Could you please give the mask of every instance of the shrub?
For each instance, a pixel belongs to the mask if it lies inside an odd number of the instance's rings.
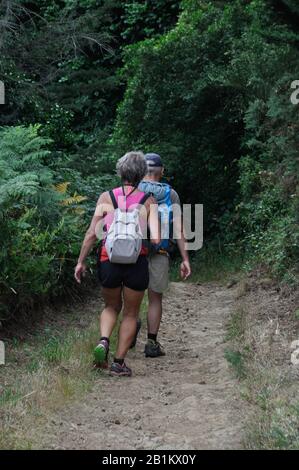
[[[0,133],[0,219],[1,241],[0,262],[1,266],[0,279],[0,319],[6,319],[11,315],[16,316],[20,311],[30,309],[37,303],[51,296],[61,295],[73,286],[73,268],[79,249],[85,224],[83,211],[76,211],[76,207],[83,198],[74,197],[71,204],[62,203],[69,200],[69,194],[59,192],[55,186],[55,175],[43,162],[49,157],[48,140],[38,135],[38,126],[20,127],[1,128]]]

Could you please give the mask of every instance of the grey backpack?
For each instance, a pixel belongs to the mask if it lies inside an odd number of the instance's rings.
[[[141,251],[142,243],[143,238],[139,220],[140,205],[144,204],[150,195],[151,194],[145,194],[138,203],[138,207],[133,208],[132,210],[119,208],[113,191],[109,192],[114,208],[114,216],[113,221],[108,230],[105,242],[105,246],[110,262],[122,264],[132,264],[136,263]]]

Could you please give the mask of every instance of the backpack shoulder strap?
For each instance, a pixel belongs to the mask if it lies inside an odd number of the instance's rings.
[[[170,185],[168,184],[165,185],[166,189],[166,192],[167,196],[170,194],[172,189]]]
[[[109,193],[114,209],[117,209],[118,208],[118,204],[115,196],[113,190],[110,190]]]
[[[172,205],[172,199],[171,197],[172,189],[170,185],[168,185],[166,196],[167,198],[167,202],[171,207]]]
[[[145,203],[148,199],[148,198],[152,196],[152,193],[145,193],[144,195],[139,202],[139,204],[144,205]]]

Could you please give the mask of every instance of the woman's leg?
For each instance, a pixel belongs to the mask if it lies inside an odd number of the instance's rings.
[[[96,367],[106,368],[108,364],[109,340],[116,323],[118,314],[121,310],[122,306],[121,297],[121,286],[116,288],[103,288],[103,295],[105,303],[105,307],[100,317],[100,328],[101,338],[99,343],[96,347],[94,351],[94,355],[95,363]]]
[[[102,287],[102,293],[105,303],[105,307],[100,317],[100,327],[101,337],[109,338],[111,335],[117,321],[118,314],[119,314],[122,308],[122,299],[121,297],[122,287],[110,288]]]
[[[119,335],[118,345],[115,357],[118,359],[124,359],[131,345],[136,332],[137,320],[139,313],[141,303],[144,296],[144,291],[136,291],[125,286],[123,292],[124,304],[123,315],[123,319],[120,326]]]

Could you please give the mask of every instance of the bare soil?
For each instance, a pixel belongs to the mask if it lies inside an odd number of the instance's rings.
[[[133,378],[114,378],[109,376],[107,372],[100,373],[93,390],[78,402],[72,403],[59,412],[50,417],[44,429],[38,448],[49,449],[157,449],[165,450],[186,449],[242,449],[243,429],[243,414],[244,402],[240,401],[237,383],[224,357],[226,346],[224,340],[226,323],[234,307],[236,287],[229,288],[213,284],[198,285],[194,284],[173,283],[164,300],[164,317],[159,338],[165,348],[167,356],[154,359],[144,357],[143,352],[146,329],[144,324],[136,348],[128,354],[127,363],[133,368]]]

